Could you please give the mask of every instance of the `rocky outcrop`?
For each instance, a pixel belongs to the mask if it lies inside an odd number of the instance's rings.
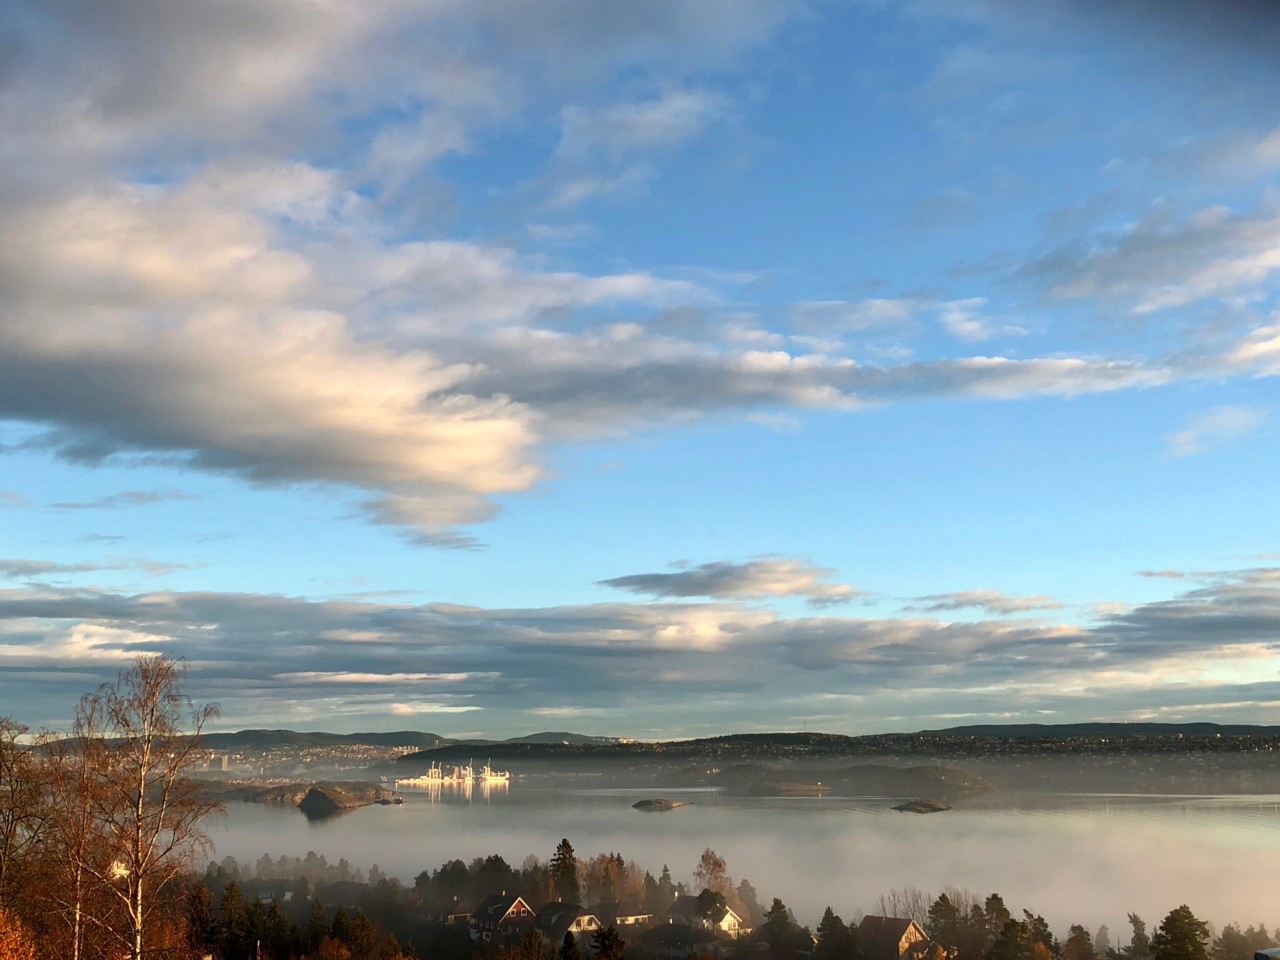
[[[952,809],[950,805],[938,800],[924,799],[914,799],[897,805],[892,808],[897,811],[918,813],[922,814],[946,811]]]
[[[633,804],[633,808],[645,812],[667,812],[688,804],[683,801],[674,800],[663,798],[653,798],[641,800]]]
[[[392,791],[376,784],[360,782],[344,782],[340,783],[318,783],[310,787],[297,805],[300,810],[309,817],[323,817],[375,803],[392,796]]]

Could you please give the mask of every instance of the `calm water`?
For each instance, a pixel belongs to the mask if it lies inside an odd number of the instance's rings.
[[[814,924],[827,903],[846,918],[874,910],[876,897],[890,889],[913,886],[934,894],[947,886],[1001,893],[1015,913],[1024,906],[1044,915],[1061,936],[1071,922],[1110,926],[1113,940],[1127,940],[1126,912],[1136,911],[1153,927],[1173,907],[1186,902],[1202,920],[1280,925],[1280,796],[989,795],[940,814],[917,815],[894,812],[886,800],[730,798],[711,791],[662,790],[659,795],[690,801],[690,806],[660,814],[635,812],[630,804],[655,792],[532,786],[517,780],[510,788],[464,797],[406,792],[403,806],[371,806],[323,822],[310,822],[294,809],[234,803],[225,818],[209,825],[218,858],[229,855],[249,865],[264,853],[299,855],[315,850],[334,864],[341,856],[364,869],[374,864],[410,884],[416,875],[447,860],[499,853],[516,867],[529,852],[548,860],[560,838],[568,836],[580,856],[615,850],[657,875],[665,862],[676,880],[690,882],[698,856],[709,845],[726,859],[733,879],[749,878],[764,902],[780,896],[805,924]]]

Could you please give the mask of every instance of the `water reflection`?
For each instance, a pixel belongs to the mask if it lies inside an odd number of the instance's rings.
[[[501,801],[508,797],[510,780],[445,780],[418,782],[402,780],[396,783],[397,790],[404,794],[425,797],[430,804],[470,805],[477,800],[487,805],[496,800]]]

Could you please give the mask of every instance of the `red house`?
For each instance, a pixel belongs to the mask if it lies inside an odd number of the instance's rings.
[[[470,936],[473,941],[489,943],[511,943],[517,941],[534,921],[535,913],[521,897],[508,895],[504,893],[487,897],[475,910],[470,921]]]

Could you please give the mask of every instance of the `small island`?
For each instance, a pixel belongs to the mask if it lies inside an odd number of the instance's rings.
[[[372,804],[391,797],[392,791],[375,784],[355,782],[334,783],[330,782],[314,784],[297,805],[299,810],[309,817],[324,817],[348,810]]]
[[[922,814],[927,813],[943,812],[953,808],[949,805],[939,800],[923,799],[914,799],[897,805],[892,808],[897,811],[918,813]]]
[[[662,798],[653,798],[641,800],[633,804],[633,808],[645,812],[666,812],[687,805],[686,801],[681,801]]]

